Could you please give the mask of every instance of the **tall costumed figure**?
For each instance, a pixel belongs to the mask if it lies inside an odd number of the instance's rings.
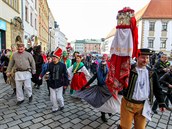
[[[111,57],[110,62],[110,66],[108,74],[106,81],[106,85],[107,85],[114,98],[117,98],[117,93],[123,89],[123,88],[127,88],[128,84],[129,75],[130,67],[130,59],[134,57],[137,57],[138,55],[137,50],[138,52],[138,30],[136,24],[136,20],[134,14],[134,10],[128,7],[126,7],[121,10],[118,11],[117,20],[116,32],[113,40],[111,45],[110,52],[112,56]]]

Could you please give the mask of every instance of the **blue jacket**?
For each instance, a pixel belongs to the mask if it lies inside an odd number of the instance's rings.
[[[48,69],[50,63],[46,63],[42,65],[42,73],[41,71],[40,75],[42,78],[46,73]]]

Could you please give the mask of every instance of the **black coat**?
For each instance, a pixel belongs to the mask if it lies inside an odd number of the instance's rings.
[[[172,85],[172,72],[171,71],[166,73],[160,78],[159,82],[162,84],[163,91],[170,93],[172,93],[172,88],[168,87],[169,83],[170,84]]]
[[[167,72],[162,69],[167,68],[170,66],[170,62],[169,61],[165,62],[165,63],[160,60],[155,64],[154,68],[157,73],[159,78],[163,76],[163,75]]]
[[[36,65],[36,74],[33,74],[32,77],[32,82],[36,83],[34,84],[42,85],[42,80],[43,79],[39,80],[39,76],[42,71],[42,67],[43,63],[44,63],[43,58],[40,54],[36,53],[38,54],[34,54],[33,57],[35,61]]]
[[[67,69],[65,64],[61,62],[59,62],[56,64],[55,65],[52,61],[49,65],[48,70],[49,73],[50,71],[49,76],[48,83],[49,87],[53,88],[54,89],[59,88],[63,86],[68,86],[69,83],[68,78]]]

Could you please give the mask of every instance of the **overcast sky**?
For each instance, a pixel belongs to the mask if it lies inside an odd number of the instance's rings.
[[[55,19],[60,27],[60,30],[65,34],[68,39],[69,42],[78,39],[96,39],[105,38],[112,29],[116,26],[116,21],[117,23],[116,17],[118,10],[120,10],[125,7],[129,7],[135,10],[135,12],[136,12],[142,8],[151,1],[149,0],[47,0],[50,8]]]

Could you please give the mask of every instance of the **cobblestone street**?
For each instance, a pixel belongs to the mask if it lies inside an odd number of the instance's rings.
[[[119,114],[114,114],[109,118],[107,114],[108,119],[108,123],[103,123],[101,119],[100,120],[101,113],[90,106],[85,102],[78,99],[74,99],[69,95],[69,91],[67,91],[65,97],[64,95],[65,101],[65,107],[63,111],[59,111],[53,114],[51,108],[51,103],[49,99],[47,88],[45,82],[39,89],[33,88],[33,100],[29,105],[28,98],[25,93],[25,101],[19,106],[16,105],[16,97],[11,97],[12,91],[11,87],[9,85],[5,84],[2,78],[2,74],[0,74],[0,129],[35,129],[39,128],[44,129],[117,129],[117,125],[119,124]],[[152,121],[147,123],[146,129],[172,129],[172,113],[168,111],[161,113],[158,109],[158,115],[152,115]]]

